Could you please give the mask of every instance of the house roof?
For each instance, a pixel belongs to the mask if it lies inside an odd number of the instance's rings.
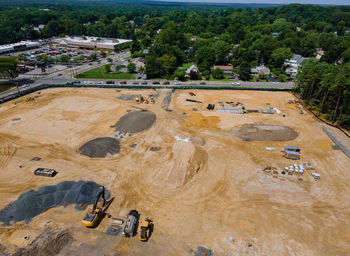
[[[225,65],[227,66],[223,65],[214,65],[214,69],[218,68],[219,69],[223,70],[227,70],[231,71],[233,67],[230,65]]]

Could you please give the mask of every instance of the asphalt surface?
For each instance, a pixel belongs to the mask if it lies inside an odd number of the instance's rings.
[[[42,77],[24,74],[19,76],[17,80],[30,79],[32,82],[20,86],[4,92],[0,93],[0,99],[16,94],[21,94],[21,92],[38,87],[43,84],[51,85],[54,87],[58,84],[63,84],[70,83],[74,81],[80,81],[80,84],[85,85],[95,85],[97,86],[107,84],[111,79],[76,79],[72,77],[77,74],[106,64],[108,59],[104,58],[99,64],[97,61],[72,68],[67,68]],[[282,82],[249,82],[239,81],[239,85],[235,82],[211,81],[205,81],[205,86],[216,86],[239,89],[239,88],[246,89],[246,88],[253,89],[294,89],[294,82],[280,83]],[[138,86],[147,88],[148,87],[163,87],[176,88],[177,86],[181,87],[185,86],[190,88],[195,86],[196,87],[200,86],[201,81],[191,82],[186,82],[168,81],[169,85],[164,85],[165,80],[158,80],[159,84],[152,84],[157,80],[113,80],[115,84],[113,85],[119,85],[123,81],[127,83],[123,85],[133,87]],[[125,52],[117,54],[117,60],[128,56],[128,52]],[[147,82],[147,85],[142,85],[141,82]]]

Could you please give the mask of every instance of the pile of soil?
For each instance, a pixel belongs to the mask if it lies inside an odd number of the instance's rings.
[[[42,233],[32,242],[25,248],[21,248],[16,251],[12,256],[30,256],[34,255],[39,256],[54,256],[56,255],[73,240],[72,232],[68,229],[52,228],[48,228]]]
[[[86,143],[79,148],[79,153],[86,156],[94,158],[103,158],[107,156],[108,154],[113,155],[118,154],[120,151],[120,147],[119,142],[117,139],[109,137],[100,137],[102,138],[97,138]]]
[[[0,222],[2,222],[6,225],[10,225],[10,221],[16,222],[21,221],[30,222],[32,218],[49,209],[59,206],[64,206],[72,204],[80,205],[81,204],[87,205],[95,202],[97,196],[101,190],[101,186],[94,182],[78,181],[80,182],[69,181],[65,181],[56,185],[41,187],[37,191],[31,190],[19,196],[17,200],[8,205],[0,211]],[[109,192],[106,191],[106,198],[110,196]]]
[[[298,135],[298,133],[292,129],[286,126],[271,125],[261,124],[247,124],[242,126],[241,126],[237,132],[237,136],[247,141],[287,141],[295,139]]]
[[[148,129],[153,125],[156,120],[156,115],[152,112],[145,110],[141,110],[143,111],[133,111],[128,113],[121,117],[114,127],[116,128],[116,130],[122,133],[136,133]]]

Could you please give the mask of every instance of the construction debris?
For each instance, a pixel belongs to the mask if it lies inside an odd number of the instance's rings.
[[[237,114],[242,114],[246,113],[244,112],[242,107],[240,106],[238,107],[223,107],[219,109],[215,110],[218,112],[223,112]]]
[[[196,94],[192,92],[189,92],[189,95],[192,96],[196,96]]]
[[[204,247],[198,247],[197,249],[197,253],[196,251],[195,256],[213,256],[213,251]]]
[[[201,101],[190,99],[186,99],[186,101],[190,102],[199,103],[203,103]]]
[[[108,228],[106,233],[113,236],[117,236],[121,233],[122,229],[119,225],[110,225]]]
[[[282,152],[284,153],[284,157],[288,158],[289,159],[299,160],[300,158],[300,147],[296,146],[285,146],[284,152],[283,150]]]
[[[53,177],[57,174],[57,171],[53,169],[43,168],[38,168],[34,171],[34,175],[40,176]]]
[[[33,161],[39,161],[43,158],[38,157],[34,157],[30,160]]]
[[[215,106],[215,104],[208,104],[207,109],[210,110],[214,110]]]
[[[151,146],[150,151],[155,151],[153,152],[157,151],[160,151],[161,149],[161,147],[152,147]]]
[[[315,180],[319,180],[320,178],[320,174],[313,172],[312,175],[313,176]]]

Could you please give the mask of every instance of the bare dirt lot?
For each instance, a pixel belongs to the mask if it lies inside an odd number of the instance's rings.
[[[107,212],[114,217],[124,219],[129,210],[136,209],[141,213],[141,220],[148,216],[154,220],[154,231],[150,240],[144,244],[135,237],[112,236],[105,233],[112,220],[106,217],[96,229],[88,229],[80,223],[87,210],[79,211],[72,205],[60,205],[49,209],[32,218],[29,223],[18,222],[8,226],[0,225],[0,254],[9,255],[33,252],[42,253],[45,248],[53,248],[49,255],[96,255],[193,255],[199,245],[211,249],[215,255],[350,255],[350,161],[341,151],[332,149],[332,142],[322,130],[320,124],[309,114],[300,114],[295,105],[287,103],[294,97],[285,92],[225,91],[192,91],[196,96],[190,96],[187,90],[178,90],[171,94],[166,90],[161,90],[155,104],[139,104],[134,101],[118,99],[121,95],[141,95],[145,97],[156,92],[149,90],[132,90],[92,89],[49,89],[0,105],[0,211],[28,191],[51,185],[56,185],[64,181],[92,181],[106,187],[115,198]],[[80,154],[79,150],[85,143],[100,138],[113,137],[116,132],[115,124],[129,112],[147,110],[153,121],[144,120],[145,130],[119,138],[118,153],[108,152],[96,159]],[[243,103],[246,110],[265,109],[270,106],[279,110],[280,114],[265,114],[255,111],[244,114],[233,114],[207,110],[208,103],[215,104],[215,109],[230,106],[236,102]],[[307,170],[301,175],[282,174],[284,167],[296,164],[310,163],[316,170]],[[281,152],[286,145],[301,147],[301,159],[296,161],[284,158]],[[32,172],[38,167],[53,168],[59,172],[54,178],[35,176]],[[171,95],[171,102],[167,108],[162,108],[163,98]],[[319,173],[322,177],[317,181],[311,176],[312,171]],[[54,233],[53,245],[44,237]],[[40,157],[41,161],[30,161],[34,157]],[[203,103],[190,102],[185,99],[197,100]],[[278,172],[263,171],[267,167]]]

